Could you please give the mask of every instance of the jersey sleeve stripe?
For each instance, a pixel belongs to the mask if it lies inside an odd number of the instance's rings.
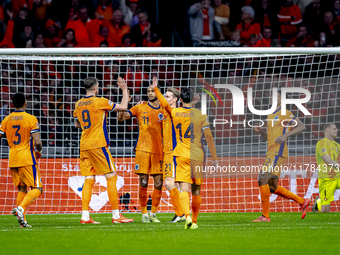
[[[205,126],[201,129],[203,130],[211,127],[209,126],[211,125],[206,125],[208,126]]]
[[[110,109],[111,113],[115,108],[116,106],[115,102],[114,104],[111,110]]]
[[[74,117],[75,120],[78,120],[78,117]]]
[[[109,136],[107,130],[107,125],[106,123],[107,121],[105,113],[104,113],[103,128],[103,130],[105,138],[107,145],[110,145],[110,141]]]
[[[1,134],[5,134],[5,132],[1,131],[0,132]]]
[[[134,115],[130,112],[132,111],[126,111],[130,114],[131,117]]]
[[[33,143],[33,139],[30,139],[30,145],[31,155],[33,163],[33,165],[36,165],[36,162],[34,154]]]
[[[35,130],[31,130],[31,134],[35,133],[40,131],[40,129],[33,129]]]

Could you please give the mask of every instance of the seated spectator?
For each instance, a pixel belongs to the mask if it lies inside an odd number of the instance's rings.
[[[123,14],[124,18],[124,22],[131,27],[138,24],[139,22],[138,18],[139,8],[138,0],[129,0],[128,2],[128,6],[126,5],[125,0],[120,0],[120,5],[119,7]]]
[[[23,8],[20,8],[19,14],[15,20],[14,24],[13,33],[13,40],[12,38],[13,43],[15,46],[16,47],[25,47],[25,45],[23,46],[22,44],[21,35],[23,31],[24,33],[25,27],[28,23],[31,27],[34,32],[35,30],[35,25],[34,27],[35,21],[29,18],[28,16],[28,12],[27,8],[21,7]]]
[[[245,43],[248,44],[250,35],[253,34],[257,35],[261,33],[261,29],[260,24],[255,22],[254,17],[255,13],[253,8],[249,6],[245,6],[240,10],[242,11],[241,18],[242,22],[237,25],[235,29],[236,30],[240,31],[241,39],[241,43]]]
[[[124,35],[130,32],[130,27],[124,23],[123,19],[123,15],[121,10],[120,9],[116,9],[112,15],[112,19],[107,24],[109,30],[108,33],[108,37],[115,46],[121,46],[122,42],[121,42]]]
[[[127,33],[129,34],[125,34],[122,39],[122,45],[120,46],[125,47],[136,47],[136,45],[137,44],[133,43],[132,42],[131,34]]]
[[[288,47],[314,47],[318,46],[318,42],[315,40],[309,35],[308,34],[307,26],[303,25],[299,26],[299,27],[297,35],[290,40],[288,42],[285,46]]]
[[[160,37],[159,37],[157,33],[151,31],[151,33],[148,33],[148,35],[146,39],[146,43],[145,47],[161,47],[161,43],[162,41]]]
[[[292,38],[297,32],[298,30],[296,26],[302,22],[302,17],[301,12],[298,6],[297,5],[293,5],[293,0],[284,0],[284,1],[278,14],[277,15],[279,20],[280,26],[281,40],[286,41]]]
[[[262,30],[262,34],[263,40],[266,40],[267,41],[269,45],[271,45],[273,32],[272,31],[271,27],[264,27]]]
[[[312,0],[310,4],[306,6],[303,19],[304,22],[307,26],[307,28],[313,38],[317,38],[319,32],[321,28],[321,24],[323,23],[323,13],[328,10],[331,10],[331,6],[328,3],[328,1],[314,0]]]
[[[113,9],[109,1],[107,0],[100,0],[100,4],[101,3],[98,7],[95,13],[95,17],[98,19],[106,21],[110,21],[112,17],[113,11]]]
[[[33,0],[12,0],[12,6],[13,18],[15,19],[20,12],[20,9],[24,8],[28,10],[26,11],[34,9],[33,8]]]
[[[100,26],[100,33],[96,38],[92,44],[93,47],[115,47],[117,46],[113,43],[111,38],[109,36],[108,38],[109,32],[109,28],[106,26]],[[103,43],[108,46],[101,46],[99,45]]]
[[[229,27],[230,9],[228,5],[224,4],[222,4],[222,0],[215,0],[215,4],[214,8],[215,12],[215,16],[214,19],[220,24],[222,31],[223,36],[229,38],[231,34]]]
[[[141,11],[138,15],[139,20],[139,24],[136,25],[132,27],[131,32],[131,34],[132,42],[136,44],[137,47],[142,47],[146,45],[146,39],[149,35],[151,32],[151,23],[148,22],[148,16],[146,12],[145,11]]]
[[[34,6],[33,6],[35,17],[41,29],[43,28],[47,17],[47,7],[51,6],[52,2],[52,0],[34,0]]]
[[[17,42],[18,47],[21,48],[28,48],[32,47],[33,37],[34,39],[34,33],[32,29],[32,27],[29,23],[24,27],[24,31],[22,31],[20,35],[20,39]]]
[[[338,43],[337,39],[339,35],[339,23],[337,23],[332,12],[330,11],[328,11],[324,13],[324,21],[321,27],[321,31],[323,31],[326,33],[326,37],[328,38],[330,43],[334,46],[335,46],[339,45],[339,41]]]
[[[90,19],[88,16],[88,12],[87,7],[83,6],[80,6],[79,9],[78,13],[78,17],[74,20],[70,20],[67,24],[65,29],[73,29],[75,32],[76,41],[78,42],[78,47],[87,47],[91,46],[91,43],[95,41],[97,36],[99,35],[99,30],[100,26],[103,22],[98,19]]]
[[[75,36],[75,31],[72,29],[67,29],[63,34],[63,36],[58,45],[58,47],[75,47],[77,46],[77,42]]]
[[[263,38],[262,34],[257,34],[259,35],[252,34],[250,37],[250,41],[249,46],[252,47],[271,47],[271,43],[270,45],[271,40],[270,39],[270,43],[267,39]]]
[[[279,24],[277,15],[277,11],[275,10],[275,6],[271,1],[267,0],[254,0],[250,3],[253,8],[255,12],[255,21],[259,23],[261,27],[262,30],[266,27],[271,27],[273,36],[278,39],[279,29]]]
[[[62,34],[62,32],[60,28],[58,26],[53,20],[49,19],[46,23],[45,28],[46,26],[46,30],[44,38],[44,45],[47,47],[56,47],[60,41],[60,38]]]
[[[197,46],[199,42],[203,40],[206,41],[214,40],[214,28],[219,35],[219,40],[224,40],[224,36],[223,36],[220,24],[214,20],[214,9],[210,5],[210,0],[203,0],[199,3],[194,4],[190,7],[188,13],[190,20],[190,29],[191,39],[193,42],[193,46]]]
[[[42,33],[37,33],[34,38],[33,41],[33,47],[36,48],[45,48],[43,35]]]

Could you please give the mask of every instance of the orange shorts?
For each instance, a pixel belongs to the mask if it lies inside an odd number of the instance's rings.
[[[197,185],[201,185],[203,182],[203,171],[200,170],[202,170],[204,166],[204,162],[203,161],[191,160],[189,158],[179,157],[175,157],[176,163],[177,163],[176,170],[176,174],[175,181],[177,182],[194,183]]]
[[[172,153],[164,153],[163,168],[163,176],[164,178],[169,177],[175,177],[176,165],[174,161],[174,158]]]
[[[162,174],[163,156],[162,154],[155,154],[147,152],[141,151],[136,151],[135,162],[135,169],[134,173],[137,174],[149,174],[151,175]]]
[[[107,147],[101,147],[103,148],[99,148],[83,151],[80,152],[80,165],[81,175],[83,176],[102,175],[116,171],[116,167],[110,152]]]
[[[42,185],[40,173],[39,169],[37,165],[33,165],[31,166],[27,166],[15,168],[11,168],[11,172],[14,186],[19,186],[19,185],[23,186],[25,185],[29,187],[38,187],[36,188],[42,187]]]
[[[279,157],[278,155],[272,154],[268,154],[270,155],[267,155],[264,163],[262,166],[262,171],[274,174],[276,176],[280,177],[281,169],[282,171],[282,166],[287,159],[288,158]]]

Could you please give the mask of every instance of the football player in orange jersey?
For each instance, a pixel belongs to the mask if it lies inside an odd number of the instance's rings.
[[[82,128],[82,133],[80,143],[80,167],[82,176],[85,176],[85,181],[82,192],[82,213],[81,224],[101,224],[91,219],[89,215],[89,205],[91,198],[93,186],[95,182],[95,175],[103,174],[107,181],[107,191],[112,210],[112,223],[129,223],[134,221],[134,219],[128,219],[119,213],[118,204],[118,197],[116,183],[117,182],[116,167],[108,147],[110,143],[107,128],[107,111],[125,111],[127,108],[129,97],[126,83],[122,78],[118,77],[118,85],[123,92],[123,96],[121,104],[116,104],[109,100],[102,97],[96,97],[99,92],[99,86],[97,78],[89,77],[84,80],[84,84],[86,91],[86,96],[78,101],[75,106],[75,110],[73,114],[75,119],[75,127]]]
[[[176,134],[177,144],[173,153],[176,158],[177,167],[176,165],[175,181],[180,184],[180,201],[186,218],[185,229],[198,229],[197,220],[201,203],[201,198],[200,191],[203,180],[203,174],[205,166],[205,155],[202,144],[202,132],[204,133],[213,161],[213,166],[216,168],[218,164],[216,150],[213,138],[206,115],[202,115],[200,110],[192,108],[193,94],[192,90],[189,88],[184,88],[181,92],[181,100],[183,104],[183,107],[172,109],[171,115],[173,120],[173,124],[176,130]],[[193,219],[190,215],[190,209],[189,192],[190,186],[191,184],[192,200],[192,207]]]
[[[13,215],[16,216],[21,227],[31,227],[25,219],[25,214],[27,207],[33,203],[42,193],[42,185],[39,168],[38,168],[36,160],[41,157],[42,143],[40,138],[38,122],[35,117],[25,112],[27,105],[24,94],[20,93],[16,93],[12,100],[16,111],[13,112],[2,121],[0,128],[0,140],[5,134],[10,148],[9,157],[9,163],[14,185],[18,187],[17,207],[12,210]],[[27,187],[32,189],[27,193]],[[37,150],[34,154],[34,146]]]
[[[176,162],[174,161],[173,152],[176,146],[176,135],[171,116],[171,112],[173,108],[176,108],[176,104],[180,97],[180,91],[174,88],[168,88],[165,96],[163,96],[157,86],[157,77],[153,77],[153,83],[151,86],[155,92],[157,97],[160,102],[160,105],[164,108],[163,113],[163,122],[162,120],[163,128],[163,149],[164,153],[163,160],[163,172],[164,184],[170,194],[171,199],[175,213],[174,217],[169,223],[181,222],[185,220],[185,216],[182,209],[179,198],[179,191],[175,184],[175,172]]]
[[[161,198],[163,181],[163,155],[162,132],[163,110],[160,105],[156,95],[152,88],[149,86],[147,91],[148,97],[148,101],[134,106],[128,111],[124,113],[119,111],[117,120],[122,121],[130,119],[134,116],[136,116],[138,120],[139,134],[134,149],[136,151],[135,162],[135,173],[139,175],[139,201],[142,213],[142,223],[155,222],[160,222],[155,215]],[[152,196],[152,207],[150,217],[147,211],[147,191],[149,174],[153,176],[154,184],[154,188]]]
[[[301,206],[302,214],[301,218],[303,219],[306,215],[310,200],[302,198],[278,185],[278,180],[280,176],[282,166],[288,158],[288,149],[286,141],[288,137],[299,134],[306,129],[305,125],[290,112],[287,109],[285,114],[281,112],[281,93],[279,90],[277,96],[278,97],[277,106],[274,112],[267,117],[267,129],[268,133],[265,133],[260,126],[254,127],[254,131],[260,134],[263,138],[267,140],[267,150],[266,158],[259,175],[258,182],[260,190],[262,209],[262,215],[257,219],[251,222],[271,222],[269,215],[270,197],[270,193],[273,193],[282,197],[293,200]],[[290,125],[292,125],[293,121],[297,124],[293,130],[290,130]],[[273,98],[271,98],[271,105],[273,105]]]

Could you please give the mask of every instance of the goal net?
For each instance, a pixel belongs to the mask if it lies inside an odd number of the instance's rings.
[[[31,50],[0,50],[1,97],[1,120],[14,110],[10,98],[17,92],[24,92],[27,99],[27,111],[38,118],[43,146],[43,157],[38,162],[44,189],[42,196],[28,209],[28,213],[81,213],[81,193],[84,181],[79,168],[79,141],[81,132],[74,127],[72,115],[76,102],[86,94],[82,84],[86,77],[97,77],[100,83],[100,95],[119,103],[123,95],[117,85],[117,77],[124,77],[132,96],[129,109],[140,101],[147,101],[147,89],[153,76],[158,77],[159,87],[164,94],[169,86],[179,89],[190,87],[202,98],[194,107],[202,110],[205,106],[213,135],[220,166],[230,167],[228,172],[207,174],[202,187],[202,212],[259,212],[261,208],[256,170],[242,173],[241,169],[259,169],[264,162],[268,144],[248,124],[248,120],[265,120],[266,116],[253,114],[247,106],[247,97],[252,96],[253,107],[258,110],[269,109],[273,88],[306,88],[311,94],[310,100],[302,105],[312,114],[306,116],[295,105],[286,105],[288,109],[304,123],[307,129],[302,133],[288,139],[289,158],[284,165],[287,169],[281,173],[280,185],[305,198],[313,198],[318,195],[318,186],[315,153],[316,143],[324,137],[323,126],[330,121],[340,127],[339,86],[340,50],[335,48],[329,49],[255,49],[225,48],[211,49],[175,48],[143,49],[79,49],[57,51]],[[138,190],[139,181],[134,172],[134,146],[138,133],[136,118],[123,123],[118,123],[116,113],[110,113],[107,125],[111,143],[109,147],[117,167],[120,210],[135,212],[139,211]],[[0,214],[8,214],[16,204],[17,191],[13,185],[8,163],[9,150],[6,139],[2,138],[0,149],[1,162],[0,187]],[[97,176],[90,205],[92,212],[111,212],[108,200],[105,177]],[[300,210],[296,203],[271,195],[271,211],[292,212]],[[233,85],[244,94],[244,114],[234,115],[233,96],[230,90],[219,85]],[[164,186],[159,212],[173,212],[168,190]],[[340,211],[339,191],[335,192],[335,200],[331,205],[331,211]],[[286,98],[295,99],[303,98],[303,94],[288,92]],[[211,163],[211,156],[205,142],[207,164]],[[150,177],[148,193],[152,195],[153,183]],[[252,88],[252,95],[247,94],[248,88]]]

